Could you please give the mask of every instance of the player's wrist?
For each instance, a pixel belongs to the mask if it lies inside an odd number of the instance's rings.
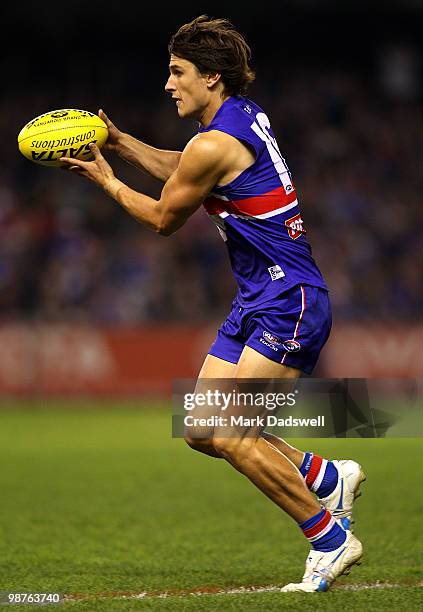
[[[117,198],[118,193],[121,188],[125,186],[125,184],[121,181],[115,177],[112,177],[114,178],[108,180],[103,186],[104,191],[111,197],[116,200]]]

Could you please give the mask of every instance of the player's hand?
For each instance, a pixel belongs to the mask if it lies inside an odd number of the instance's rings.
[[[108,194],[111,190],[112,183],[118,181],[118,180],[115,176],[111,167],[102,155],[97,146],[92,142],[89,147],[94,156],[94,161],[85,161],[73,158],[64,157],[60,158],[60,161],[68,165],[63,167],[74,173],[89,179],[104,189]]]
[[[122,134],[122,132],[115,126],[102,109],[99,109],[98,116],[106,123],[108,130],[108,138],[106,142],[102,147],[106,150],[118,151],[117,150]]]

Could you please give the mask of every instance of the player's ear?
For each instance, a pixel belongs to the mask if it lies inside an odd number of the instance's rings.
[[[205,74],[207,85],[209,88],[213,87],[221,78],[221,74],[220,73],[216,73],[212,74]]]

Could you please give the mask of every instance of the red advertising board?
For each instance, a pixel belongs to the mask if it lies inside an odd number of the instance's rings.
[[[322,355],[322,364],[325,377],[374,378],[423,378],[423,325],[416,326],[374,325],[365,325],[335,326]]]
[[[9,324],[0,326],[0,393],[4,395],[88,395],[92,394],[111,395],[170,394],[173,380],[177,378],[195,378],[216,332],[216,326],[209,327],[164,325],[130,328],[107,328],[67,325],[45,325]],[[406,377],[417,378],[423,376],[423,326],[409,327],[368,327],[355,326],[337,326],[323,352],[319,364],[318,377],[358,377],[375,378]]]

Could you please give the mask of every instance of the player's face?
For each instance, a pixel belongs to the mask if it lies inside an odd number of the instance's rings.
[[[181,118],[190,118],[199,119],[210,100],[210,91],[207,85],[207,78],[201,75],[196,66],[190,61],[171,55],[169,67],[170,71],[170,75],[165,87],[166,91],[171,94],[176,103],[178,114]]]

